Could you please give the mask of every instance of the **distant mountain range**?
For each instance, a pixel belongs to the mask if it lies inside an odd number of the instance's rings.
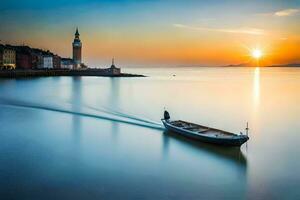
[[[233,64],[222,66],[219,67],[245,67],[252,66],[250,64],[246,63],[242,63],[240,64]]]
[[[300,63],[289,63],[291,64],[287,64],[281,65],[283,64],[279,65],[281,64],[277,65],[265,66],[268,67],[300,67]]]
[[[300,63],[290,63],[288,64],[280,64],[276,65],[262,66],[265,67],[300,67]],[[243,63],[239,64],[234,64],[222,66],[219,67],[249,67],[253,66],[249,63]]]

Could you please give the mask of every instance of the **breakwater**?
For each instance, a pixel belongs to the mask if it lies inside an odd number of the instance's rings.
[[[40,77],[61,76],[93,76],[114,77],[145,77],[142,75],[135,74],[119,73],[111,73],[111,72],[104,69],[94,69],[74,70],[54,69],[44,69],[38,70],[40,69],[33,70],[29,69],[31,70],[4,70],[0,71],[0,78],[9,78],[30,77]]]

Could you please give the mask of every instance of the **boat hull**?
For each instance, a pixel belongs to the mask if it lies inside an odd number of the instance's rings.
[[[193,133],[192,131],[184,130],[175,126],[174,126],[167,122],[169,121],[163,119],[162,121],[165,127],[168,131],[171,131],[186,137],[203,142],[208,143],[219,145],[230,146],[240,146],[244,143],[249,139],[247,136],[243,136],[235,138],[224,138],[210,137],[203,135]]]

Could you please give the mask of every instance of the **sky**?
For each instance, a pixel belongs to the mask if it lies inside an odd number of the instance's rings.
[[[64,57],[72,57],[72,43],[76,27],[78,27],[83,45],[83,61],[91,67],[109,66],[112,56],[116,58],[116,65],[148,67],[167,66],[218,66],[254,62],[250,55],[253,49],[262,49],[263,55],[260,61],[261,65],[267,65],[291,63],[300,63],[300,0],[204,0],[95,0],[21,0],[1,0],[0,7],[0,43],[23,44],[52,51]]]

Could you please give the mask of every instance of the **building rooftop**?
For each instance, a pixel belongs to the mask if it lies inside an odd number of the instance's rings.
[[[14,46],[6,44],[7,45],[3,45],[3,49],[7,49],[14,50]]]
[[[29,46],[14,46],[14,49],[19,53],[25,54],[29,54],[33,51],[32,50]]]
[[[73,59],[69,58],[61,58],[62,61],[73,61]]]

